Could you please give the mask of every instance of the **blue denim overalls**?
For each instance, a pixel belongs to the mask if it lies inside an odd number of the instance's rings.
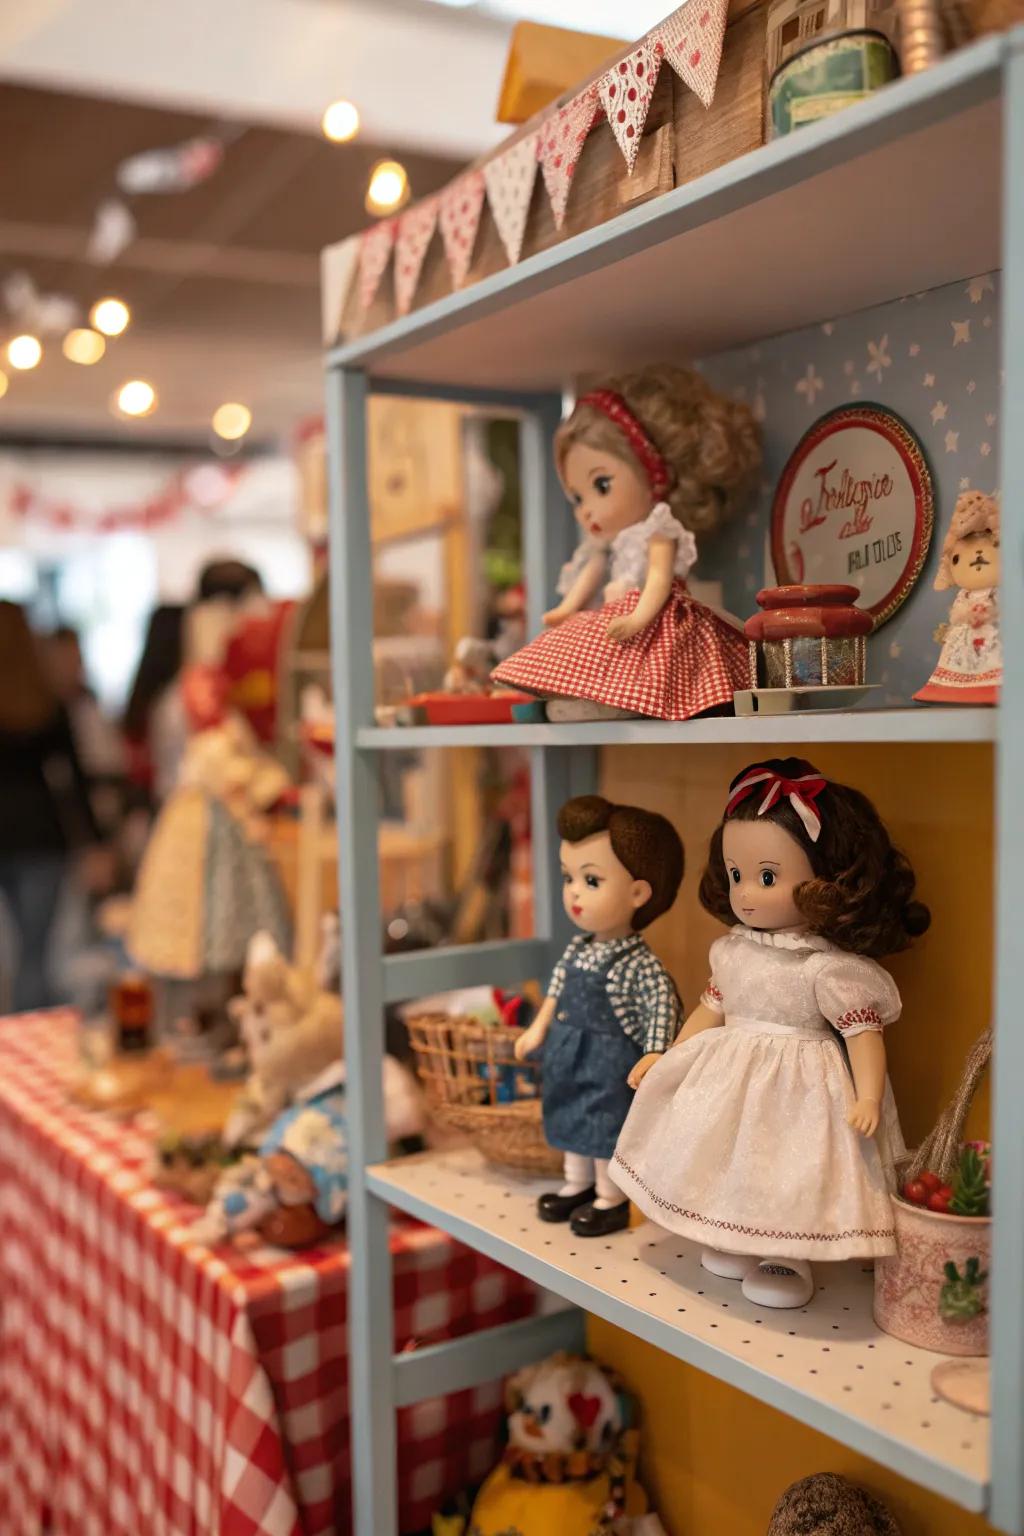
[[[613,1009],[608,990],[607,974],[623,953],[617,949],[600,971],[583,971],[570,960],[556,1012],[545,1043],[542,1061],[543,1129],[551,1147],[598,1159],[610,1159],[635,1095],[625,1079],[643,1054],[642,1048],[626,1034]]]

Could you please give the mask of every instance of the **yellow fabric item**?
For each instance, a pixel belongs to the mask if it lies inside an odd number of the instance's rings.
[[[126,947],[133,962],[149,973],[180,979],[193,979],[202,973],[203,936],[206,922],[204,886],[207,850],[210,832],[210,811],[206,796],[196,788],[177,789],[167,800],[153,827],[137,878]]]
[[[601,1516],[610,1494],[610,1477],[605,1473],[589,1481],[558,1484],[529,1483],[511,1476],[509,1468],[503,1462],[490,1475],[481,1489],[473,1509],[468,1536],[602,1536]],[[628,1466],[626,1477],[626,1514],[637,1517],[647,1512],[646,1495],[634,1477],[637,1437],[633,1430],[624,1437]]]

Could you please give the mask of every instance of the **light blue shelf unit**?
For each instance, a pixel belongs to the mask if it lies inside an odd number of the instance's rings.
[[[1024,28],[959,51],[928,72],[896,83],[857,107],[762,149],[329,353],[326,361],[331,498],[331,587],[351,1153],[349,1228],[353,1260],[349,1309],[356,1536],[392,1536],[397,1529],[395,1409],[422,1397],[485,1382],[560,1345],[579,1344],[583,1307],[972,1509],[1012,1536],[1024,1534],[1024,1052],[1020,871],[1024,850]],[[633,1300],[530,1222],[517,1227],[508,1216],[533,1194],[513,1179],[432,1153],[387,1164],[381,1088],[382,1014],[385,1003],[479,983],[508,984],[546,976],[564,941],[555,864],[539,864],[535,876],[536,939],[381,958],[377,842],[379,753],[394,749],[516,744],[530,751],[534,824],[542,837],[563,798],[593,784],[597,747],[657,742],[674,751],[715,742],[769,743],[994,741],[997,753],[996,1048],[993,1133],[997,1174],[992,1299],[992,1416],[989,1454],[984,1429],[950,1408],[933,1442],[886,1404],[829,1396],[829,1377],[813,1388],[763,1353],[755,1359],[699,1312],[683,1315],[655,1291]],[[527,587],[534,633],[572,534],[548,451],[566,384],[581,372],[659,357],[706,355],[997,267],[1004,269],[1002,450],[1005,679],[1001,709],[865,711],[812,717],[384,730],[374,726],[373,611],[366,455],[366,403],[371,392],[455,399],[520,418]],[[388,1205],[430,1221],[543,1284],[575,1309],[395,1357],[391,1329]],[[870,1347],[870,1308],[862,1288],[841,1310],[861,1319],[849,1349]],[[928,1369],[934,1358],[916,1351],[906,1365]]]

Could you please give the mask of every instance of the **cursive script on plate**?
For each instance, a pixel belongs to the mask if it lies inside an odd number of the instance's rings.
[[[872,527],[873,517],[869,509],[873,502],[886,499],[893,492],[893,480],[887,472],[858,479],[844,466],[837,482],[831,479],[839,461],[834,459],[828,463],[817,468],[812,472],[818,482],[817,498],[809,496],[802,501],[800,512],[800,534],[825,524],[829,513],[852,511],[853,515],[843,523],[836,537],[842,539],[851,538],[867,532]]]

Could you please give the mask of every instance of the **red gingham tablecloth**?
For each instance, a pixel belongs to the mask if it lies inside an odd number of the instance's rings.
[[[0,1020],[0,1534],[6,1536],[290,1536],[344,1536],[351,1526],[346,1328],[348,1253],[344,1242],[292,1256],[266,1248],[243,1254],[190,1248],[181,1229],[196,1211],[147,1182],[151,1142],[137,1129],[76,1109],[63,1089],[75,1060],[75,1016],[61,1012]],[[431,1228],[396,1218],[392,1234],[395,1346],[427,1343],[530,1315],[536,1295],[527,1282]],[[414,1405],[399,1415],[401,1527],[406,1533],[427,1526],[439,1500],[487,1472],[499,1455],[500,1384]]]

